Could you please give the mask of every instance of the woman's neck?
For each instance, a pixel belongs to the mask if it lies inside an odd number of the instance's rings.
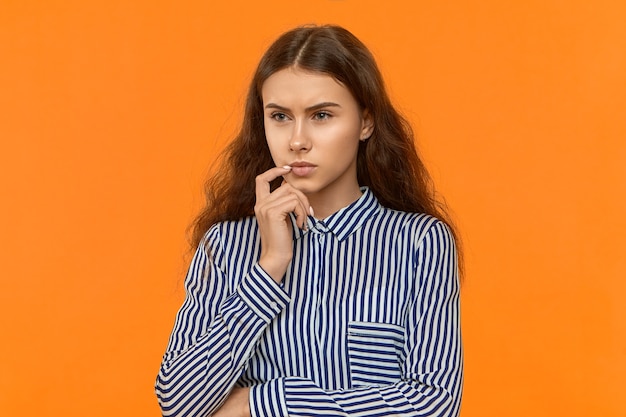
[[[307,195],[307,197],[314,211],[314,217],[318,219],[322,219],[326,218],[359,199],[363,194],[358,186],[350,191],[339,195],[335,193],[328,194],[323,192]]]

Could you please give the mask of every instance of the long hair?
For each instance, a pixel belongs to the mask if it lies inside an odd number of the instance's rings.
[[[447,224],[458,242],[459,236],[444,204],[438,199],[432,180],[416,150],[413,132],[407,121],[396,111],[387,94],[381,74],[372,55],[365,45],[347,30],[337,25],[299,27],[283,34],[269,48],[261,59],[248,90],[241,130],[223,152],[220,166],[205,183],[206,205],[192,224],[191,243],[195,249],[211,225],[221,221],[240,219],[254,214],[255,194],[255,177],[274,166],[264,132],[262,86],[272,74],[289,67],[330,75],[350,91],[362,109],[367,109],[374,119],[374,131],[368,140],[360,143],[357,158],[357,178],[360,185],[369,187],[383,206],[396,210],[425,213],[438,218]]]

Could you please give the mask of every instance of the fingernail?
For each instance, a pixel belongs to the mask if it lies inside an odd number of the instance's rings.
[[[314,215],[314,211],[311,205],[310,207],[310,213],[312,217],[316,217]]]
[[[286,165],[282,167],[283,169],[290,170],[292,169],[292,167],[288,165]]]

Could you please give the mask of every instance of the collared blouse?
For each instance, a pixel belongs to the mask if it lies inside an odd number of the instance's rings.
[[[252,416],[458,416],[461,402],[463,365],[460,325],[458,269],[454,239],[445,223],[427,215],[397,211],[382,207],[369,188],[362,188],[363,195],[355,202],[321,221],[309,216],[307,232],[293,226],[294,256],[281,283],[276,283],[258,264],[260,253],[260,237],[256,219],[252,217],[216,224],[208,231],[194,256],[185,280],[186,298],[178,313],[156,383],[157,396],[164,416],[208,416],[220,406],[234,386],[250,386],[250,404]]]

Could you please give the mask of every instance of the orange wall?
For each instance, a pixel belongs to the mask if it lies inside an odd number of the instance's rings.
[[[281,32],[303,22],[342,23],[364,40],[377,56],[394,99],[416,125],[421,148],[440,187],[457,214],[467,250],[467,277],[463,292],[463,324],[466,352],[466,385],[462,416],[626,416],[626,301],[626,243],[626,7],[624,1],[552,0],[510,1],[489,0],[384,2],[368,0],[274,2],[117,0],[67,1],[0,0],[0,238],[2,242],[0,268],[0,411],[6,416],[122,416],[159,415],[152,386],[182,294],[186,226],[201,200],[201,182],[209,162],[235,128],[248,78],[263,49]]]

